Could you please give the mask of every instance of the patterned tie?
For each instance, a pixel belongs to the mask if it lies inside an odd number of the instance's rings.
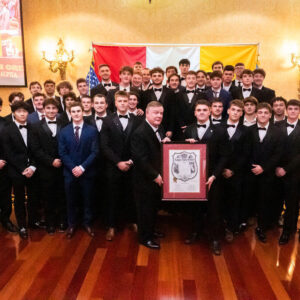
[[[76,143],[79,143],[79,131],[80,127],[79,126],[75,126],[75,137]]]

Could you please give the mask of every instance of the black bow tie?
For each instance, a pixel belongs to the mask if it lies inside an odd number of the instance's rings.
[[[128,119],[128,115],[119,115],[119,118],[124,118]]]
[[[26,129],[29,127],[26,125],[19,125],[19,129],[25,128]]]
[[[201,125],[203,124],[197,124],[197,128],[202,128],[200,127],[206,128],[206,124]]]
[[[191,93],[195,93],[195,90],[187,90],[186,92],[187,94]]]
[[[96,116],[96,120],[103,120],[105,118],[103,117]]]
[[[289,127],[294,128],[295,126],[296,125],[287,123],[286,126],[287,127]]]
[[[229,124],[227,124],[227,128],[231,127],[234,128],[235,128],[235,125]]]
[[[204,88],[197,88],[197,91],[202,92],[206,91],[205,90]]]
[[[246,91],[250,91],[251,93],[251,88],[248,89],[244,88],[243,87],[243,92]]]
[[[260,127],[258,127],[258,130],[262,130],[266,131],[266,128]]]
[[[111,84],[112,83],[106,83],[105,82],[104,87],[109,86],[110,88]]]
[[[162,88],[154,88],[154,92],[158,91],[161,92],[162,90]]]
[[[221,119],[214,119],[213,117],[212,121],[215,122],[221,122]]]
[[[48,121],[48,124],[57,124],[57,121]]]

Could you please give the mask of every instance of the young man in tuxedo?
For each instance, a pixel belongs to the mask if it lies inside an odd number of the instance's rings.
[[[181,86],[186,86],[186,82],[185,79],[186,75],[190,68],[190,62],[189,60],[185,58],[186,59],[182,59],[179,61],[180,77],[180,82]]]
[[[276,169],[276,176],[282,180],[282,186],[284,191],[284,195],[286,210],[285,209],[283,230],[278,243],[281,245],[287,244],[291,236],[296,232],[299,212],[299,194],[300,178],[299,174],[300,162],[300,126],[299,122],[300,106],[299,100],[292,99],[287,102],[287,119],[277,123],[277,124],[281,129],[285,137],[284,150]]]
[[[139,97],[137,93],[135,92],[129,92],[128,107],[128,111],[136,116],[138,116],[140,117],[144,115],[144,111],[143,110],[138,108],[139,101]]]
[[[24,101],[24,94],[20,92],[12,92],[9,96],[8,100],[9,104],[10,108],[11,107],[13,103],[20,101]],[[14,117],[12,113],[11,113],[4,117],[5,121],[10,122],[14,121]]]
[[[218,98],[215,98],[211,103],[211,112],[210,121],[215,125],[221,124],[221,123],[223,120],[222,116],[223,110],[224,110],[222,101]]]
[[[271,104],[272,99],[276,96],[275,93],[275,91],[271,89],[264,86],[263,83],[264,80],[266,76],[266,71],[265,73],[264,69],[258,68],[253,71],[254,76],[253,77],[253,86],[262,91],[262,102],[266,102]]]
[[[242,188],[244,172],[249,154],[248,153],[250,149],[249,146],[248,132],[247,127],[239,123],[239,120],[243,113],[244,103],[240,100],[231,100],[228,112],[228,120],[221,125],[227,130],[226,138],[228,139],[232,149],[232,152],[222,174],[223,176],[222,180],[224,185],[224,193],[223,198],[226,226],[225,235],[225,239],[229,242],[233,241],[234,234],[239,233],[240,217],[240,207],[242,199]]]
[[[139,243],[151,249],[160,249],[160,244],[154,239],[164,237],[164,234],[155,230],[157,210],[161,199],[161,187],[163,183],[161,175],[162,174],[161,157],[161,144],[171,140],[165,136],[164,131],[161,125],[163,117],[163,107],[161,103],[157,101],[151,101],[146,108],[146,118],[136,130],[133,134],[131,142],[131,149],[134,165],[134,173],[133,177],[138,220],[138,235]]]
[[[42,192],[45,206],[46,228],[47,232],[51,235],[55,233],[56,227],[58,227],[60,232],[62,232],[67,228],[66,215],[66,206],[64,190],[63,170],[62,163],[58,153],[58,136],[63,126],[62,122],[57,116],[59,107],[59,103],[55,100],[50,98],[44,101],[43,103],[45,118],[34,125],[34,138],[32,141],[32,151],[38,167],[40,183],[42,187]]]
[[[233,82],[236,87],[241,87],[243,86],[242,79],[242,73],[245,68],[245,67],[244,63],[238,62],[240,63],[236,63],[234,68],[234,72],[236,76],[235,80]]]
[[[134,63],[133,67],[133,71],[136,72],[141,72],[143,68],[143,64],[140,62],[138,61]]]
[[[61,81],[57,86],[56,88],[59,95],[59,105],[60,103],[59,113],[65,112],[66,108],[64,104],[64,96],[68,94],[73,91],[73,88],[70,82],[68,81]],[[76,101],[76,96],[75,99]]]
[[[77,97],[77,101],[81,101],[81,100],[83,96],[88,95],[89,88],[87,83],[85,79],[83,78],[79,78],[78,80],[77,78],[76,85],[77,89],[79,93],[79,96]]]
[[[117,111],[106,118],[103,123],[101,133],[101,149],[106,161],[107,188],[108,198],[109,196],[107,219],[108,230],[105,238],[109,241],[113,240],[115,234],[115,230],[121,221],[131,224],[134,230],[136,230],[136,215],[133,200],[133,195],[131,183],[132,181],[132,173],[131,169],[133,165],[132,155],[130,149],[130,143],[132,134],[141,121],[135,116],[128,112],[128,93],[123,91],[118,91],[115,95],[115,106]]]
[[[132,81],[132,87],[137,88],[135,89],[141,90],[142,83],[143,79],[142,80],[142,75],[141,71],[134,71],[133,74],[132,79],[131,83]]]
[[[35,108],[35,111],[29,114],[27,121],[29,124],[33,124],[37,123],[41,120],[44,119],[45,116],[43,104],[46,98],[45,94],[41,93],[35,93],[33,96],[33,104]]]
[[[29,105],[29,114],[30,114],[36,111],[36,108],[33,102],[33,95],[37,93],[41,93],[42,92],[42,88],[41,84],[37,81],[33,81],[35,82],[31,82],[29,86],[29,90],[32,96],[32,97],[24,101]]]
[[[92,237],[95,235],[91,225],[93,217],[93,211],[92,207],[94,186],[94,181],[97,170],[96,169],[95,163],[99,150],[98,132],[94,127],[84,123],[83,116],[83,109],[81,103],[76,102],[71,105],[70,110],[72,122],[61,130],[59,136],[59,155],[64,166],[64,177],[65,191],[67,202],[67,208],[68,228],[66,232],[66,237],[69,239],[73,237],[78,223],[78,204],[81,199],[82,201],[83,213],[83,226],[86,232]]]
[[[196,88],[198,93],[202,92],[202,93],[206,91],[207,90],[206,81],[207,77],[207,73],[206,72],[202,70],[198,70],[196,73],[197,84]]]
[[[231,65],[226,65],[223,72],[223,79],[222,88],[226,90],[226,91],[231,93],[236,90],[236,87],[233,80],[234,76],[234,67]]]
[[[242,204],[241,215],[242,223],[247,223],[248,218],[254,216],[256,212],[258,217],[257,222],[257,227],[255,231],[258,239],[262,242],[266,243],[266,230],[268,230],[272,224],[274,217],[273,196],[274,188],[275,170],[283,153],[284,138],[279,127],[270,122],[272,114],[272,107],[267,103],[259,103],[257,107],[257,124],[249,128],[249,141],[250,145],[249,162],[246,170],[245,185],[244,191],[245,197]]]
[[[255,125],[257,120],[256,119],[256,114],[258,102],[256,98],[252,96],[248,97],[243,100],[244,106],[244,117],[243,115],[240,119],[240,123],[248,127]]]
[[[11,181],[15,197],[14,202],[15,214],[19,229],[19,234],[22,239],[28,239],[28,226],[34,229],[39,228],[38,203],[35,190],[36,186],[35,178],[36,164],[33,157],[32,151],[33,131],[31,126],[27,123],[28,111],[29,109],[27,104],[23,101],[15,101],[11,106],[12,112],[14,117],[12,122],[7,123],[3,132],[4,144],[4,155],[6,159],[8,175]],[[25,204],[25,192],[27,195],[27,207]],[[28,225],[26,219],[26,215],[28,215]]]
[[[273,111],[273,115],[271,119],[272,122],[276,123],[282,121],[286,119],[286,114],[287,100],[282,97],[277,97],[273,98],[270,104],[271,104]]]
[[[223,63],[220,61],[215,61],[212,65],[212,72],[217,71],[221,72],[222,73],[223,71],[223,67],[224,69]]]
[[[166,69],[165,73],[166,75],[167,80],[171,75],[176,74],[178,74],[178,71],[176,67],[174,66],[168,66]]]
[[[142,91],[145,91],[152,87],[151,80],[150,69],[148,68],[144,68],[142,71],[142,83],[141,87]]]
[[[197,122],[187,127],[184,133],[186,141],[192,143],[198,143],[207,144],[208,157],[207,182],[208,191],[207,214],[207,227],[209,234],[212,252],[216,255],[221,255],[221,246],[220,241],[222,234],[223,225],[222,206],[221,175],[228,161],[229,156],[231,152],[231,148],[228,139],[226,139],[227,132],[225,128],[221,126],[216,126],[211,123],[209,119],[210,113],[210,103],[206,100],[197,100],[195,107],[195,115]],[[199,206],[198,209],[194,211],[198,211],[196,218],[197,220],[197,227],[195,232],[185,242],[188,244],[194,242],[199,233],[199,222],[201,218]]]
[[[80,101],[83,107],[83,111],[84,119],[87,117],[92,116],[94,113],[93,109],[93,105],[92,98],[90,96],[86,95],[82,95],[81,97],[81,101]]]
[[[44,90],[47,98],[52,98],[58,101],[58,102],[60,101],[60,97],[56,96],[55,93],[55,87],[56,85],[54,81],[50,79],[49,79],[44,82]]]
[[[76,102],[79,102],[75,99],[77,99],[75,93],[71,92],[68,92],[70,93],[64,95],[63,98],[63,103],[65,110],[59,115],[59,119],[62,120],[63,125],[64,123],[63,127],[70,123],[72,120],[72,118],[70,110],[71,106]]]
[[[100,64],[99,67],[99,75],[101,79],[101,81],[96,87],[92,88],[90,93],[91,97],[93,97],[97,94],[102,94],[106,96],[109,91],[117,88],[118,86],[118,84],[114,82],[111,81],[111,71],[109,65],[105,64]]]

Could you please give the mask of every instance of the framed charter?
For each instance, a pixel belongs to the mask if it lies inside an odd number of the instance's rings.
[[[207,199],[206,177],[207,157],[207,149],[206,144],[168,143],[162,145],[162,153],[163,157],[162,161],[163,165],[163,183],[162,200],[183,201],[206,201]]]

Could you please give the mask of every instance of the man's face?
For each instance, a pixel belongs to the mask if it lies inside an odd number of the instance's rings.
[[[235,68],[235,72],[236,76],[240,78],[240,77],[242,73],[245,68],[245,66],[236,66]]]
[[[90,98],[83,97],[81,100],[82,105],[83,107],[83,111],[86,112],[90,112],[92,108],[92,102]]]
[[[33,95],[38,92],[40,93],[42,89],[41,88],[39,84],[33,84],[30,88],[30,93]]]
[[[76,106],[72,107],[70,111],[71,117],[74,122],[79,122],[83,121],[83,111],[81,107],[79,106]]]
[[[293,105],[289,105],[287,108],[287,114],[288,118],[294,120],[299,118],[300,109],[299,106]]]
[[[33,102],[34,105],[38,111],[39,111],[43,110],[43,106],[44,98],[43,96],[36,96],[38,97],[34,97]]]
[[[88,86],[86,82],[80,82],[77,86],[78,92],[79,90],[80,95],[87,95],[88,93]]]
[[[135,64],[133,68],[134,71],[138,71],[141,72],[143,68],[143,66],[139,64]]]
[[[261,86],[263,85],[264,77],[262,74],[256,73],[255,75],[254,73],[253,80],[254,84],[260,87]]]
[[[269,110],[265,108],[262,108],[257,111],[257,119],[259,123],[263,124],[267,124],[269,121],[272,115],[270,111]]]
[[[111,72],[109,67],[105,66],[101,67],[99,70],[99,74],[102,80],[106,81],[110,80]]]
[[[243,113],[243,109],[235,105],[233,105],[226,111],[228,112],[229,120],[230,120],[234,123],[238,122]]]
[[[73,98],[71,97],[67,97],[65,100],[65,105],[67,109],[69,109],[71,105],[75,102]]]
[[[51,104],[49,104],[45,106],[44,111],[46,117],[51,120],[55,119],[58,113],[58,109],[55,105]]]
[[[200,104],[195,107],[195,111],[194,113],[196,118],[198,122],[203,123],[204,123],[209,119],[210,113],[210,109],[207,105],[201,104]]]
[[[55,84],[51,83],[46,83],[44,86],[44,87],[46,94],[51,95],[53,95],[55,92]]]
[[[143,69],[142,72],[142,80],[144,84],[148,84],[150,81],[151,76],[150,75],[150,70],[146,69]]]
[[[253,80],[253,76],[249,74],[243,74],[242,78],[242,82],[244,87],[248,87],[252,85]]]
[[[151,107],[146,109],[146,118],[151,125],[155,127],[159,127],[160,123],[161,124],[163,117],[163,112],[164,110],[162,106],[158,106],[160,107]]]
[[[28,113],[28,111],[22,108],[20,108],[16,110],[13,114],[15,119],[18,123],[23,124],[27,121]]]
[[[169,78],[172,74],[176,74],[176,73],[175,69],[171,68],[167,70],[166,73],[166,77]]]
[[[94,100],[93,106],[96,112],[96,113],[100,114],[104,114],[105,113],[108,106],[108,104],[106,102],[104,97],[95,97]]]
[[[246,115],[251,115],[255,113],[256,109],[256,105],[250,102],[246,102],[244,105],[244,111]]]
[[[222,72],[223,70],[223,66],[220,64],[215,64],[212,69],[212,71],[218,71]]]
[[[222,114],[223,110],[223,103],[221,102],[213,102],[211,108],[211,112],[212,116],[219,118]]]
[[[280,116],[284,115],[286,107],[285,108],[285,103],[282,101],[275,101],[273,104],[273,111],[275,115]]]
[[[135,87],[140,87],[142,83],[142,76],[141,76],[138,74],[134,74],[132,77],[132,85]]]
[[[120,112],[122,114],[126,113],[128,110],[128,98],[125,96],[118,96],[115,100],[115,105],[119,113]]]
[[[169,85],[171,89],[175,90],[179,87],[180,83],[179,78],[176,76],[171,76],[173,77],[169,78]]]
[[[202,87],[203,86],[206,84],[206,78],[205,74],[201,73],[203,72],[198,72],[196,77],[198,86]]]
[[[122,84],[126,85],[130,84],[132,77],[131,73],[128,71],[123,71],[120,75],[120,80]]]
[[[190,74],[186,76],[186,84],[187,88],[191,89],[195,88],[197,82],[196,80],[196,76],[191,74]]]
[[[215,89],[219,89],[221,87],[222,79],[218,77],[214,77],[210,80],[212,88]]]
[[[234,72],[232,71],[224,71],[223,76],[223,82],[227,84],[230,84],[232,81],[234,76]]]
[[[190,65],[188,64],[180,64],[179,67],[181,74],[184,75],[189,71]]]
[[[210,87],[211,85],[211,80],[209,75],[207,75],[206,80],[206,86]]]
[[[137,108],[138,100],[136,96],[134,95],[130,95],[129,98],[128,103],[129,109],[133,111],[134,110]]]
[[[63,96],[69,93],[70,91],[70,89],[68,87],[64,86],[59,89],[59,93],[62,97]]]
[[[152,81],[154,85],[158,85],[158,86],[162,84],[163,80],[163,74],[162,74],[158,72],[154,73],[151,76]]]

